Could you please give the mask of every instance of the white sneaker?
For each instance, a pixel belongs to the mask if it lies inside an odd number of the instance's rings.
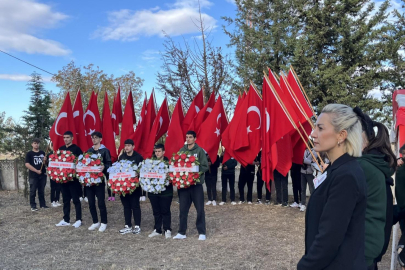
[[[85,202],[88,202],[88,198],[86,196],[84,199]]]
[[[206,240],[206,235],[200,234],[198,240],[202,240],[202,241]]]
[[[212,205],[215,206],[217,205],[216,201],[212,201]]]
[[[295,201],[294,203],[290,205],[290,207],[295,208],[299,208],[300,207],[299,204],[298,205]]]
[[[219,205],[222,206],[226,204],[225,202],[220,202]]]
[[[175,239],[186,239],[186,235],[183,235],[179,233],[177,235],[172,238]]]
[[[236,205],[237,204],[234,200],[233,202],[232,200],[231,205]]]
[[[79,228],[82,224],[81,220],[77,220],[72,226],[76,228]]]
[[[244,201],[239,201],[238,205],[239,204],[244,204],[246,202]],[[232,201],[231,204],[233,203]],[[236,203],[235,202],[235,204],[236,204]]]
[[[59,201],[55,201],[55,204],[57,207],[63,205],[59,203]]]
[[[156,230],[156,228],[152,233],[147,236],[151,238],[157,236],[161,236],[162,234],[161,233],[157,233]]]
[[[63,220],[62,220],[57,224],[54,225],[58,227],[66,226],[70,226],[70,223],[66,222]]]
[[[83,197],[81,197],[79,199],[81,203],[83,201]]]
[[[51,203],[51,207],[55,207],[53,208],[57,207],[57,206],[54,201]]]
[[[100,232],[104,232],[106,230],[107,226],[107,224],[101,223],[100,227],[98,231]]]
[[[165,237],[166,239],[170,239],[172,235],[170,230],[167,230],[165,233]]]
[[[303,204],[300,208],[300,211],[303,212],[306,210],[306,206],[304,205]]]
[[[251,204],[253,203],[249,201],[248,204],[252,205]]]
[[[132,232],[132,228],[127,225],[126,224],[123,230],[122,228],[119,232],[121,233],[119,234],[124,234],[131,233]]]
[[[205,205],[211,205],[212,203],[212,201],[208,201]]]
[[[302,205],[301,203],[297,204],[299,205],[299,209]]]
[[[95,223],[91,225],[88,229],[88,230],[92,231],[99,228],[100,227],[100,223]]]
[[[141,196],[140,199],[140,201],[146,201],[146,197],[145,196]]]
[[[131,233],[136,234],[140,234],[141,232],[141,228],[140,227],[136,225],[134,228],[133,232]]]

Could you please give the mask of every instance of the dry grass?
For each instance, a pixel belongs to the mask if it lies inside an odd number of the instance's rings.
[[[118,232],[124,225],[123,211],[120,201],[107,202],[108,216],[108,227],[105,233],[87,231],[87,227],[92,223],[87,203],[82,203],[84,225],[78,229],[70,227],[57,228],[54,224],[62,219],[62,207],[31,212],[27,201],[17,192],[0,192],[0,269],[296,269],[296,265],[304,251],[304,214],[295,209],[261,205],[214,206],[206,207],[207,241],[199,241],[195,225],[196,214],[193,205],[190,211],[187,238],[186,240],[167,240],[163,237],[150,239],[148,235],[153,229],[153,218],[149,201],[142,202],[142,233],[138,235],[129,234],[121,236]],[[178,206],[174,200],[172,207],[172,223],[173,235],[178,231]],[[389,256],[386,255],[379,269],[389,269]],[[70,216],[74,219],[74,207]]]

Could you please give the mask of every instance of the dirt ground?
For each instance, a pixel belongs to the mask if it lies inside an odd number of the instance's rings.
[[[141,202],[142,214],[141,235],[130,234],[121,235],[117,232],[124,227],[123,209],[120,201],[107,202],[108,220],[108,228],[104,233],[86,230],[92,224],[87,202],[82,204],[84,226],[77,229],[70,227],[54,227],[62,218],[62,207],[31,212],[28,201],[19,193],[2,191],[0,195],[0,269],[281,269],[296,269],[296,265],[304,251],[304,214],[296,209],[262,205],[211,206],[205,207],[207,231],[207,241],[199,241],[195,226],[196,212],[192,205],[189,216],[187,238],[183,240],[164,239],[163,237],[148,238],[148,234],[153,231],[153,217],[149,201]],[[179,208],[175,198],[171,207],[173,236],[177,233]],[[379,266],[380,269],[390,269],[390,249]],[[73,203],[71,217],[74,221]]]

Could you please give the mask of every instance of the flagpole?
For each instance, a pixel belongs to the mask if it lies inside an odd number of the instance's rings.
[[[51,140],[50,140],[47,147],[43,161],[41,166],[40,171],[42,171],[44,164],[44,160],[46,157],[49,151],[50,146],[51,142]]]
[[[309,103],[311,109],[314,114],[314,115],[317,120],[317,116],[309,99],[304,88],[303,87],[294,69],[292,65],[290,65],[290,67],[293,72],[293,73],[301,88],[301,90],[304,94],[306,98],[308,103]]]
[[[323,174],[323,167],[320,166],[320,165],[313,154],[311,149],[308,145],[302,134],[292,119],[292,118],[285,106],[285,105],[274,88],[264,70],[263,73],[267,82],[272,89],[273,93],[275,94],[278,101],[283,108],[284,111],[290,122],[296,130],[300,136],[306,146],[313,158],[313,159],[316,163],[320,169]]]
[[[257,93],[260,98],[263,99],[261,94],[258,90],[255,84],[250,80],[250,83]]]

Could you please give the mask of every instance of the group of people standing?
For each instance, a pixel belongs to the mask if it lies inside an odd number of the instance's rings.
[[[196,224],[200,240],[206,240],[206,231],[204,205],[204,194],[202,186],[204,182],[204,173],[209,169],[205,151],[195,143],[196,135],[195,131],[188,131],[186,137],[187,144],[179,150],[195,156],[199,161],[200,182],[193,186],[178,191],[180,208],[180,223],[178,233],[173,239],[186,239],[188,211],[193,203],[197,211],[197,219]],[[33,150],[27,153],[25,166],[29,169],[30,195],[31,211],[37,211],[35,199],[37,190],[41,208],[47,208],[44,196],[44,190],[46,183],[46,170],[43,164],[48,160],[44,152],[39,149],[40,140],[34,139],[32,143]],[[51,197],[52,204],[59,201],[57,188],[61,188],[63,199],[63,219],[55,226],[59,227],[70,226],[70,218],[71,200],[75,207],[76,219],[72,226],[78,229],[82,224],[82,210],[81,205],[82,197],[82,186],[77,178],[64,184],[51,184]],[[154,237],[164,234],[166,238],[171,238],[171,213],[170,209],[173,196],[173,187],[171,183],[164,191],[158,194],[148,194],[152,208],[155,223],[153,232],[148,237]],[[107,229],[107,209],[105,201],[106,182],[99,183],[101,184],[84,187],[88,201],[90,213],[92,217],[92,224],[87,230],[103,232]],[[138,235],[141,231],[141,211],[140,202],[144,195],[142,190],[139,186],[133,193],[120,197],[123,206],[125,225],[123,229],[119,230],[120,234],[134,233]],[[102,163],[102,171],[108,180],[108,169],[112,164],[109,150],[102,143],[102,134],[96,131],[91,134],[93,145],[87,152],[101,155]],[[143,160],[142,156],[134,150],[134,141],[128,138],[125,142],[124,152],[119,156],[119,160],[129,160],[138,165]],[[70,151],[77,157],[83,153],[79,147],[73,143],[73,133],[67,130],[63,136],[65,145],[58,150]],[[154,158],[159,160],[169,162],[165,155],[165,149],[163,144],[157,144],[154,148]],[[100,220],[97,213],[96,202],[100,215]],[[132,218],[135,222],[132,227]],[[109,199],[113,196],[109,193]]]

